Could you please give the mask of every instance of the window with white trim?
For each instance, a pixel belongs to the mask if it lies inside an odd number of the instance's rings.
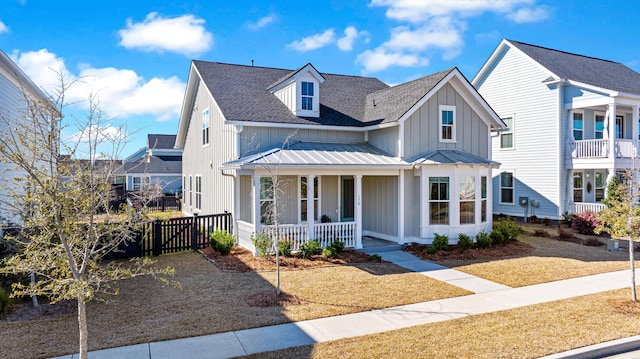
[[[596,202],[601,202],[605,197],[606,177],[606,173],[603,171],[596,171],[594,176],[595,186],[595,198]]]
[[[430,225],[446,224],[449,224],[449,177],[429,177],[429,187]]]
[[[584,202],[583,201],[583,172],[578,172],[578,171],[573,173],[573,199],[574,203]]]
[[[481,176],[481,222],[486,222],[487,220],[487,176]]]
[[[513,127],[514,117],[507,117],[502,119],[508,128],[500,133],[500,149],[508,149],[513,148],[513,138],[514,136],[513,131]]]
[[[505,204],[514,204],[514,177],[512,172],[505,172],[500,173],[500,203]]]
[[[309,82],[301,81],[301,110],[313,110],[314,82]]]
[[[471,224],[475,223],[475,203],[476,195],[475,176],[461,176],[459,179],[459,198],[460,220],[460,224]]]
[[[605,114],[603,113],[596,113],[595,115],[595,119],[594,138],[597,139],[603,139]]]
[[[574,112],[573,115],[573,136],[575,141],[583,140],[583,113],[578,112]]]
[[[300,221],[304,222],[308,220],[308,197],[308,185],[308,177],[304,176],[300,176],[300,196],[299,200],[300,208]],[[319,194],[320,190],[319,183],[319,177],[314,177],[313,184],[313,195],[314,221],[318,221],[318,215],[320,211]]]
[[[201,204],[202,196],[202,180],[200,175],[196,175],[195,178],[195,208],[198,210],[202,209],[201,208],[202,202]]]
[[[260,177],[260,218],[261,224],[270,225],[274,223],[273,219],[274,215],[274,192],[273,181],[271,177]]]
[[[439,108],[439,140],[442,142],[456,142],[456,110],[455,106],[445,105],[440,105]]]
[[[202,142],[203,146],[209,144],[210,140],[210,124],[209,107],[202,112]]]

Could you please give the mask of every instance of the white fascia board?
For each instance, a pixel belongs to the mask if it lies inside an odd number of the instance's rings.
[[[303,124],[281,123],[261,122],[247,121],[240,121],[226,120],[225,124],[236,125],[251,127],[260,127],[283,128],[304,129],[341,131],[358,132],[364,132],[372,130],[380,129],[398,126],[398,122],[387,123],[363,127],[342,126],[320,125],[309,125]]]
[[[0,49],[0,68],[4,69],[12,76],[8,76],[8,79],[13,82],[16,87],[23,89],[27,89],[29,91],[30,95],[38,98],[43,101],[49,102],[49,98],[44,91],[33,82],[4,52]],[[16,83],[13,81],[18,81]]]
[[[200,75],[192,61],[189,73],[188,80],[182,105],[179,121],[178,129],[174,148],[183,148],[187,133],[194,104],[196,89],[201,79]]]
[[[494,127],[498,130],[506,130],[507,127],[502,120],[488,104],[479,94],[477,90],[456,70],[455,78],[459,79],[459,83],[450,80],[450,83],[455,90],[476,113],[479,114],[483,112],[494,122],[489,124],[485,116],[479,116],[488,127]]]

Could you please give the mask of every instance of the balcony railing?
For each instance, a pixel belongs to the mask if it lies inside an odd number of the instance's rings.
[[[333,223],[321,223],[313,225],[313,238],[319,241],[322,247],[328,246],[335,240],[342,241],[346,247],[354,248],[356,245],[355,236],[355,222],[337,222]],[[291,242],[291,249],[295,251],[300,250],[300,245],[304,243],[310,238],[309,233],[310,233],[308,224],[282,224],[277,227],[273,225],[263,226],[260,229],[261,232],[266,233],[273,238],[278,233],[280,240],[285,240]]]
[[[601,203],[592,203],[578,202],[573,204],[573,213],[578,213],[583,212],[588,210],[597,213],[605,209],[605,205]]]
[[[574,158],[584,159],[593,158],[605,158],[609,157],[609,139],[591,139],[589,140],[583,140],[575,141],[575,146],[571,156]],[[638,151],[639,145],[637,140],[627,139],[616,139],[614,145],[614,156],[617,158],[630,158],[637,157],[639,152]]]

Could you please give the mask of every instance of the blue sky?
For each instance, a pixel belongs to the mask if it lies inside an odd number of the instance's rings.
[[[456,66],[471,80],[502,38],[506,38],[623,63],[635,70],[640,71],[640,33],[637,21],[638,5],[633,1],[455,0],[400,0],[254,1],[235,0],[215,1],[102,1],[0,0],[0,47],[39,85],[49,92],[53,91],[57,76],[51,69],[60,71],[71,80],[81,77],[86,80],[67,94],[70,99],[85,100],[89,92],[97,93],[102,107],[114,120],[112,130],[123,123],[134,133],[122,154],[126,156],[145,145],[146,133],[175,133],[191,60],[196,59],[250,65],[295,69],[310,62],[321,72],[376,77],[389,84],[397,84]]]

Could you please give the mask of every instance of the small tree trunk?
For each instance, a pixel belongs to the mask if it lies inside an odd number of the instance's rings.
[[[34,293],[31,297],[33,306],[37,308],[39,306],[37,297]],[[32,289],[35,285],[35,275],[32,271],[30,274],[30,284],[32,287]]]
[[[632,300],[633,302],[637,302],[636,286],[635,275],[635,270],[634,249],[634,243],[633,238],[629,237],[629,254],[630,258],[631,280],[631,284]]]
[[[79,355],[80,359],[87,359],[88,345],[88,330],[86,316],[86,302],[84,297],[81,293],[77,298],[78,310],[79,338]]]

